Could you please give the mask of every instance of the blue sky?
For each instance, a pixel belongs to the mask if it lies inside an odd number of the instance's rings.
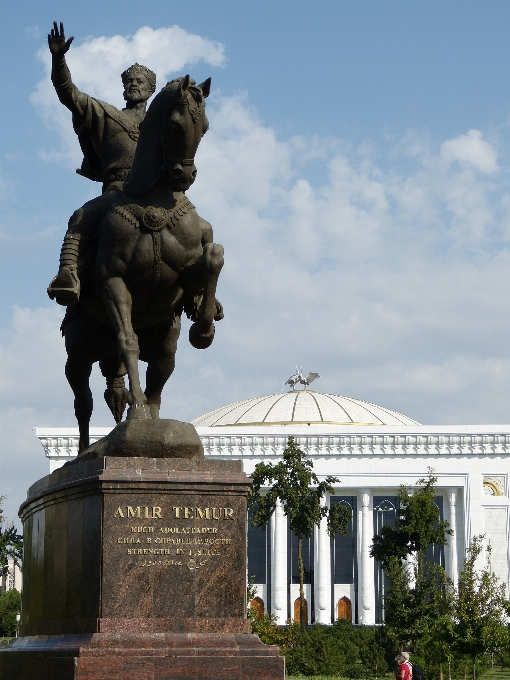
[[[76,36],[68,58],[76,84],[91,94],[120,104],[120,71],[141,55],[158,74],[158,86],[189,71],[198,82],[212,75],[212,94],[207,105],[212,127],[197,153],[198,181],[189,193],[200,214],[214,224],[216,240],[226,247],[226,262],[218,293],[227,311],[210,351],[200,353],[189,346],[184,331],[177,356],[177,368],[164,393],[163,416],[190,419],[234,400],[281,391],[296,365],[322,374],[315,389],[372,401],[400,411],[426,424],[508,422],[510,306],[508,299],[510,222],[510,61],[508,51],[510,4],[505,0],[462,1],[220,0],[175,2],[103,0],[99,2],[1,2],[3,93],[0,103],[1,290],[0,321],[0,493],[8,493],[7,510],[13,518],[27,486],[49,469],[31,427],[74,426],[71,394],[63,375],[64,351],[58,328],[62,311],[46,298],[46,287],[55,272],[68,216],[100,188],[73,173],[81,160],[68,113],[58,103],[49,83],[46,35],[54,19],[64,22],[67,34]],[[95,408],[93,426],[112,423],[102,399],[103,381],[94,373]],[[112,48],[114,35],[128,63],[116,65]]]

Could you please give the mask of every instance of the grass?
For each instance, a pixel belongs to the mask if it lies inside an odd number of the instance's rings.
[[[478,676],[479,680],[510,680],[510,669],[503,669],[496,666],[493,670],[489,670]],[[348,680],[340,676],[314,676],[312,680]],[[391,673],[388,673],[383,676],[379,676],[380,680],[385,680],[390,679],[394,680],[395,676]],[[305,676],[298,675],[296,676],[287,676],[287,680],[305,680]],[[430,678],[427,680],[437,680],[434,678]],[[471,680],[471,676],[468,675],[468,680]],[[445,676],[445,680],[447,680],[447,673]],[[306,680],[310,680],[308,677]]]
[[[510,669],[495,668],[493,670],[489,670],[481,676],[481,680],[510,680]]]
[[[322,675],[318,676],[313,676],[313,680],[350,680],[341,676],[327,676]],[[287,675],[285,680],[310,680],[310,678],[306,676],[300,675],[295,675],[291,676]],[[395,674],[389,672],[384,675],[379,675],[377,680],[395,680]],[[495,677],[490,680],[508,680],[503,676],[499,677]],[[375,680],[375,674],[373,679]]]

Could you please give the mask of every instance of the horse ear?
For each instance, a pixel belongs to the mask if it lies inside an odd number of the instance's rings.
[[[180,82],[179,85],[180,94],[183,95],[185,91],[187,91],[189,87],[190,81],[190,77],[188,73]]]
[[[207,79],[202,83],[198,86],[201,90],[204,97],[205,98],[209,97],[211,84],[211,79],[210,77]]]

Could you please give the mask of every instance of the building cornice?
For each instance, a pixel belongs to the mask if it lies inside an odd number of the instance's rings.
[[[304,450],[310,457],[364,456],[431,456],[435,457],[447,455],[461,456],[500,455],[510,455],[510,433],[487,433],[473,434],[465,433],[395,434],[372,433],[305,435],[294,435],[297,446]],[[287,445],[288,435],[261,435],[205,434],[198,431],[207,456],[257,457],[280,456]]]
[[[348,431],[316,426],[306,427],[276,427],[248,428],[243,432],[236,428],[197,428],[206,456],[243,458],[281,456],[290,436],[294,436],[297,444],[311,457],[408,456],[440,457],[445,456],[510,456],[510,425],[499,426],[426,426],[397,428],[393,427],[349,427]],[[48,458],[67,459],[76,457],[78,453],[78,428],[34,428]],[[112,428],[92,428],[91,433],[91,443],[106,435]]]

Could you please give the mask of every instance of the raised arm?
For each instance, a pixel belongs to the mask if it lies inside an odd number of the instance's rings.
[[[72,36],[66,42],[63,23],[60,23],[60,30],[56,22],[54,22],[54,27],[48,35],[48,44],[52,57],[52,67],[51,78],[59,99],[62,103],[73,112],[77,112],[82,113],[87,104],[88,96],[78,90],[72,81],[70,72],[65,59],[65,55],[69,49],[74,37]]]

